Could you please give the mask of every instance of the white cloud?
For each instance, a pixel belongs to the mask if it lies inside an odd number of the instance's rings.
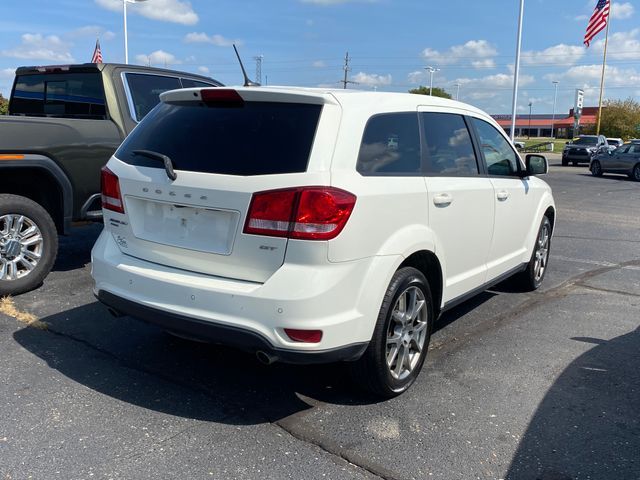
[[[98,38],[102,41],[110,41],[115,37],[115,33],[111,31],[107,30],[103,27],[94,25],[90,25],[88,26],[80,27],[66,34],[65,37],[72,39],[88,37]]]
[[[210,71],[208,67],[204,66],[199,66],[197,70],[198,70],[198,72],[203,74],[205,75],[209,75],[210,73]]]
[[[172,54],[161,50],[157,50],[147,55],[143,54],[137,55],[135,58],[137,63],[145,65],[168,66],[183,63]]]
[[[562,44],[558,44],[547,48],[541,51],[527,51],[523,52],[521,58],[524,65],[558,65],[556,64],[572,65],[576,64],[585,54],[586,50],[583,46],[579,46]]]
[[[486,58],[486,59],[475,61],[472,62],[472,66],[477,69],[486,68],[494,68],[495,66],[495,61],[491,58]]]
[[[228,39],[219,34],[215,34],[210,36],[203,32],[192,32],[185,35],[184,41],[188,43],[208,43],[212,44],[216,46],[225,47],[231,47],[234,43],[239,46],[244,43],[240,40]]]
[[[585,21],[589,19],[590,18],[589,15],[583,14],[584,15],[579,15],[574,17],[574,20],[577,21]]]
[[[623,3],[619,3],[613,2],[611,10],[611,15],[613,19],[627,19],[634,15],[634,7],[631,3],[627,2]]]
[[[499,73],[492,75],[476,78],[462,78],[456,79],[456,83],[459,83],[467,88],[471,89],[475,88],[480,89],[493,89],[491,88],[502,89],[512,87],[514,79],[512,74]],[[532,84],[535,80],[533,76],[520,74],[519,79],[519,85],[520,87]]]
[[[0,70],[0,79],[2,80],[9,79],[13,79],[15,76],[15,68],[5,68]]]
[[[388,75],[368,74],[363,72],[360,72],[352,77],[352,80],[356,82],[361,85],[372,87],[385,86],[392,84],[392,77],[389,73]]]
[[[379,0],[299,0],[303,3],[319,5],[323,6],[336,5],[350,3],[375,3]]]
[[[325,62],[321,60],[317,60],[312,63],[312,67],[317,68],[323,68],[327,66]]]
[[[640,39],[638,38],[640,35],[640,28],[635,29],[627,32],[617,32],[610,35],[608,47],[608,58],[616,60],[640,60]],[[595,51],[602,52],[604,48],[604,39],[600,39],[592,44]]]
[[[426,80],[427,75],[425,71],[423,70],[417,70],[419,71],[414,71],[409,73],[408,76],[408,82],[411,84],[419,84],[423,81]]]
[[[150,19],[188,25],[195,25],[199,20],[198,16],[193,9],[190,2],[178,0],[154,0],[152,1],[127,5],[128,11],[133,13],[137,13],[145,17]],[[106,9],[116,12],[122,12],[122,0],[95,0],[96,4]]]
[[[445,65],[454,64],[463,59],[475,59],[476,62],[485,59],[493,57],[497,54],[497,50],[485,40],[470,40],[464,44],[450,47],[448,50],[442,52],[429,48],[423,49],[422,56],[424,59],[437,65]]]
[[[70,45],[55,35],[45,36],[38,34],[30,34],[28,33],[21,36],[22,42],[18,47],[11,49],[2,51],[1,55],[15,58],[26,59],[42,60],[65,63],[73,63],[74,59],[69,50]]]

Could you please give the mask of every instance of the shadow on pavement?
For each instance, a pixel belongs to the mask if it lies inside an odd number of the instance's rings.
[[[236,424],[250,424],[276,421],[311,407],[316,400],[327,403],[347,405],[365,405],[380,402],[379,398],[368,396],[354,386],[346,364],[298,366],[277,363],[270,366],[261,365],[254,356],[234,349],[176,338],[155,327],[127,317],[113,318],[98,301],[43,318],[49,327],[48,332],[26,328],[15,333],[14,338],[21,345],[67,377],[93,390],[128,403],[177,416]],[[439,329],[453,322],[493,295],[485,293],[447,313],[435,327]]]
[[[565,369],[546,395],[535,414],[519,446],[506,477],[510,480],[535,479],[540,480],[603,479],[640,479],[640,327],[632,332],[607,341],[581,337],[572,339],[597,345],[578,358]]]
[[[52,271],[68,271],[83,267],[91,261],[91,251],[92,247],[103,228],[102,223],[94,223],[73,228],[71,234],[67,236],[59,236],[59,244],[58,253]]]

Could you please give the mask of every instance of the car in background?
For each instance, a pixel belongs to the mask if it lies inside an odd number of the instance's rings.
[[[562,165],[567,166],[571,162],[574,166],[580,163],[590,163],[595,156],[601,153],[608,152],[609,148],[606,139],[603,135],[581,135],[575,140],[566,144],[562,153]]]
[[[385,398],[402,393],[414,382],[424,362],[431,332],[437,316],[490,286],[510,277],[528,291],[540,287],[546,271],[556,210],[549,185],[535,175],[549,171],[545,156],[528,154],[524,163],[503,130],[490,116],[474,107],[436,97],[409,94],[277,87],[239,87],[178,90],[161,94],[162,103],[145,118],[119,148],[102,171],[104,229],[91,252],[95,296],[116,315],[130,315],[182,336],[233,345],[255,354],[261,362],[314,363],[348,361],[356,382]]]
[[[636,181],[640,181],[640,141],[622,145],[613,151],[599,154],[590,162],[590,170],[593,176],[599,177],[606,173],[624,174]]]
[[[521,141],[515,141],[514,139],[513,143],[516,148],[516,149],[521,150],[525,148],[525,142]]]
[[[619,138],[606,138],[607,143],[609,150],[609,151],[613,151],[617,148],[623,145],[624,143],[623,139]]]

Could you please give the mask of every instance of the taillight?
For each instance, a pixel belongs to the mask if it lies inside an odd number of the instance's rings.
[[[258,192],[253,195],[245,224],[244,233],[309,240],[327,240],[335,238],[343,229],[355,205],[356,196],[346,191],[331,187],[300,187],[297,188]]]
[[[101,169],[101,189],[102,207],[119,213],[124,213],[124,206],[120,190],[118,177],[110,170],[106,166]]]
[[[291,329],[285,328],[284,330],[288,337],[292,340],[296,342],[307,343],[318,343],[321,341],[323,333],[321,330],[309,330]]]

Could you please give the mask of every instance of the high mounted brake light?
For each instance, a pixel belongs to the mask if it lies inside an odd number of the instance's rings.
[[[241,107],[244,105],[244,101],[237,91],[232,89],[218,88],[207,88],[201,90],[201,97],[203,102],[209,106],[222,107]]]
[[[343,229],[356,203],[356,196],[346,191],[332,187],[318,187],[314,186],[258,192],[253,195],[244,228],[244,233],[249,234],[272,236],[308,240],[329,240],[335,238]]]

